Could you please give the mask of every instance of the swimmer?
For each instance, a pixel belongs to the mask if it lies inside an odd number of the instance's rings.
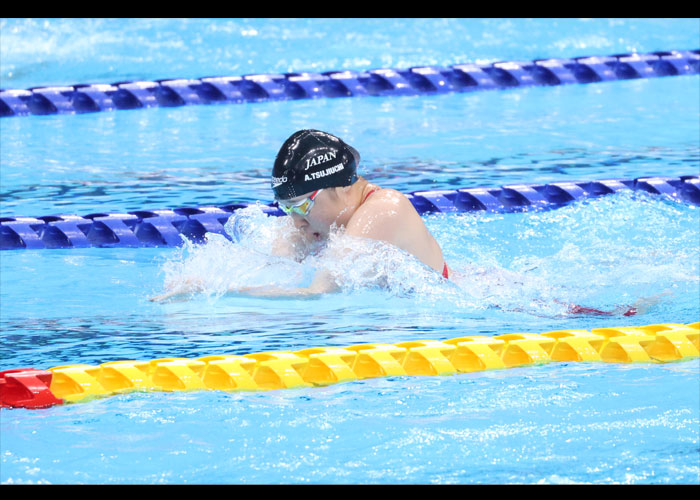
[[[382,188],[357,175],[357,167],[361,157],[356,150],[334,135],[316,130],[300,130],[291,135],[283,144],[274,162],[271,179],[271,187],[280,208],[292,219],[295,230],[292,236],[276,241],[272,249],[273,255],[289,257],[310,252],[312,248],[327,242],[333,228],[344,229],[345,235],[373,239],[393,245],[412,255],[448,280],[450,272],[439,245],[408,198],[403,194],[393,189]],[[239,288],[230,291],[259,296],[283,296],[310,297],[339,290],[336,279],[326,270],[320,269],[309,286],[292,289],[273,288],[268,286]],[[197,289],[196,283],[189,283],[151,300],[159,302]]]
[[[273,253],[280,256],[291,256],[297,252],[327,241],[332,228],[344,228],[345,235],[372,239],[393,245],[412,255],[448,280],[449,270],[439,245],[408,198],[397,190],[382,188],[357,175],[360,156],[356,150],[334,135],[316,130],[301,130],[291,135],[283,144],[277,156],[272,170],[271,187],[280,208],[291,218],[297,231],[290,238],[277,241]],[[326,271],[320,270],[308,287],[290,290],[263,288],[242,290],[253,295],[294,296],[309,296],[338,291],[336,280]]]
[[[292,220],[295,229],[291,236],[280,238],[273,244],[272,253],[277,256],[302,259],[328,240],[333,228],[343,228],[346,235],[372,239],[393,245],[413,256],[446,279],[450,279],[450,272],[439,245],[408,198],[396,190],[382,188],[357,175],[357,167],[361,157],[356,150],[334,135],[316,130],[301,130],[289,136],[279,151],[272,169],[271,187],[279,206]],[[337,279],[327,270],[320,268],[309,286],[289,289],[268,286],[232,288],[229,292],[272,297],[312,297],[339,290]],[[631,306],[622,306],[611,311],[607,311],[554,301],[567,307],[567,313],[575,315],[615,316],[631,316],[643,311],[650,305],[640,301]],[[202,284],[189,280],[166,293],[150,300],[159,302],[199,290]]]

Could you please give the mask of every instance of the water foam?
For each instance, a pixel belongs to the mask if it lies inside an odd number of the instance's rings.
[[[328,271],[339,287],[341,293],[359,298],[376,293],[443,310],[469,312],[492,309],[550,317],[566,315],[570,303],[609,311],[656,295],[671,294],[678,289],[684,295],[698,285],[698,246],[692,240],[699,215],[694,208],[637,194],[623,194],[578,203],[553,211],[506,214],[477,213],[426,217],[426,223],[441,245],[451,271],[450,280],[444,280],[440,275],[400,249],[379,241],[349,236],[340,228],[334,228],[325,244],[319,244],[306,255],[304,249],[292,247],[288,257],[275,256],[272,251],[278,239],[290,236],[295,230],[290,218],[268,216],[256,205],[239,211],[226,223],[226,237],[208,233],[206,243],[199,245],[189,242],[163,265],[166,289],[216,297],[250,287],[293,288],[309,286],[319,268]]]

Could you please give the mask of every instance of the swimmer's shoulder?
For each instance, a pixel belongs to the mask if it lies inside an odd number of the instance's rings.
[[[413,227],[420,218],[410,200],[402,193],[393,189],[378,189],[368,196],[353,216],[347,228],[350,234],[355,234],[394,242],[397,233],[404,232],[407,227]]]
[[[378,186],[373,186],[369,193],[372,194],[365,194],[366,198],[360,209],[364,208],[365,210],[374,211],[384,208],[402,209],[413,208],[413,206],[409,199],[402,193],[394,189],[388,188],[381,188]]]
[[[378,216],[386,219],[389,224],[392,220],[396,223],[405,223],[409,222],[414,225],[421,218],[409,198],[404,194],[394,189],[388,188],[379,188],[368,197],[359,210],[363,210],[367,214]]]

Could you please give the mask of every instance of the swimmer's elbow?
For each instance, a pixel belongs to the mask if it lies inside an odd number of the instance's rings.
[[[333,293],[339,291],[339,287],[330,271],[323,269],[318,271],[309,287],[305,289],[310,294],[320,294]]]

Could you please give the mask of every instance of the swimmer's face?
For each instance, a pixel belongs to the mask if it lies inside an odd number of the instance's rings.
[[[331,193],[326,189],[319,192],[314,199],[314,202],[307,214],[302,216],[298,211],[293,211],[289,214],[292,218],[295,226],[298,229],[309,239],[318,240],[327,238],[330,231],[330,227],[337,221],[339,211],[336,207]],[[314,193],[306,193],[305,195],[284,201],[287,206],[303,203]]]

